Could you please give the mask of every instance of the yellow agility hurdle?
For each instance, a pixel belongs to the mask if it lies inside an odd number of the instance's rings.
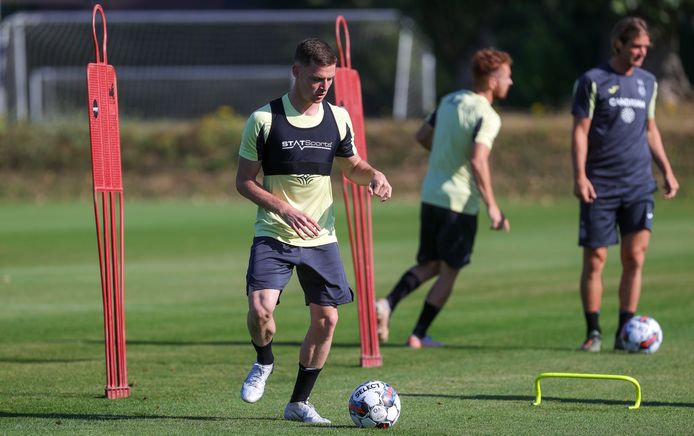
[[[599,374],[566,373],[556,373],[548,372],[539,374],[535,379],[535,385],[536,399],[533,405],[541,405],[541,392],[540,381],[544,378],[571,378],[594,379],[601,379],[620,380],[627,381],[633,384],[635,387],[636,400],[633,406],[627,407],[632,410],[640,408],[641,398],[641,388],[639,382],[633,377],[621,375]]]

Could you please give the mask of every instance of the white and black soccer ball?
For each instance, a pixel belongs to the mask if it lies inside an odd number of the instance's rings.
[[[631,352],[654,353],[658,350],[663,340],[663,333],[661,328],[656,320],[648,316],[641,316],[637,315],[630,319],[622,328],[619,336],[625,349]]]
[[[350,416],[355,424],[359,427],[370,428],[388,428],[394,426],[400,416],[401,406],[400,399],[395,389],[391,386],[381,381],[369,381],[360,385],[354,390],[349,399],[349,410]]]

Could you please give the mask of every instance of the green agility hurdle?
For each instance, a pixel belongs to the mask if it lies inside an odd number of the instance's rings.
[[[544,378],[570,378],[593,379],[598,379],[621,380],[631,382],[635,387],[635,391],[636,397],[634,405],[627,407],[632,410],[640,408],[641,398],[641,388],[639,382],[633,377],[621,375],[599,374],[566,373],[554,373],[548,372],[539,374],[535,379],[535,385],[536,399],[533,405],[541,405],[541,390],[540,381]]]

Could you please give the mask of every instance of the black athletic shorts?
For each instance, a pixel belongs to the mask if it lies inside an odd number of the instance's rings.
[[[246,278],[247,282],[247,294],[256,290],[269,289],[275,289],[281,292],[289,281],[295,266],[300,284],[304,292],[306,305],[312,303],[323,306],[335,306],[353,302],[353,293],[348,284],[342,261],[340,256],[338,244],[334,243],[312,247],[299,247],[285,244],[271,237],[257,237],[253,239]]]
[[[442,260],[449,266],[453,268],[461,268],[470,263],[477,229],[477,215],[472,215],[454,212],[448,209],[428,204],[422,202],[420,214],[420,240],[417,258],[418,264],[436,260]]]
[[[597,195],[593,203],[580,203],[579,246],[594,248],[605,247],[619,243],[618,229],[621,236],[644,230],[652,230],[654,214],[654,207],[653,194],[649,192],[636,192]]]

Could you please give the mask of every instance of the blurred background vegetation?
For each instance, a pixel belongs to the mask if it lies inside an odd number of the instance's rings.
[[[538,0],[527,2],[504,0],[295,0],[290,3],[280,0],[201,0],[194,2],[179,0],[102,0],[107,13],[111,10],[319,9],[394,8],[413,20],[419,31],[428,39],[436,57],[436,92],[439,97],[453,90],[470,85],[469,60],[475,50],[489,45],[508,51],[514,59],[513,74],[515,83],[507,101],[499,102],[504,124],[493,159],[498,194],[515,197],[546,198],[571,195],[569,143],[570,117],[568,110],[573,82],[579,74],[609,58],[609,29],[624,14],[644,17],[652,27],[653,46],[644,67],[657,75],[660,86],[658,120],[671,159],[683,188],[682,195],[688,197],[694,184],[694,106],[690,79],[694,74],[694,0]],[[121,138],[127,195],[147,197],[176,196],[235,197],[233,181],[241,131],[247,114],[238,113],[232,108],[224,106],[201,118],[177,120],[137,120],[121,115]],[[39,123],[15,122],[0,118],[0,199],[91,196],[87,119],[83,116]],[[366,129],[369,159],[389,173],[399,195],[416,197],[426,164],[426,153],[417,146],[412,137],[421,120],[394,121],[387,116],[371,116],[367,119]],[[0,20],[17,12],[49,10],[90,10],[96,1],[76,0],[3,0],[0,4]],[[353,60],[365,83],[393,65],[396,58],[382,56],[383,46],[368,47],[369,60]]]
[[[201,198],[224,199],[239,197],[234,186],[235,170],[241,133],[246,118],[227,108],[220,108],[217,112],[199,119],[183,121],[121,121],[121,142],[126,195],[130,198]],[[27,199],[38,201],[76,197],[90,198],[92,186],[87,123],[82,118],[37,124],[24,123],[0,126],[0,199],[9,200]],[[502,113],[503,125],[491,158],[494,171],[494,184],[497,195],[533,201],[572,196],[571,160],[569,153],[571,118],[567,112],[536,114],[512,111]],[[370,118],[365,121],[369,161],[386,173],[394,186],[396,198],[416,199],[426,170],[428,153],[414,142],[414,133],[420,124],[419,120],[395,121],[388,118]],[[661,108],[659,126],[670,158],[682,187],[679,196],[691,199],[694,179],[694,107],[681,107],[676,110]],[[333,177],[337,193],[340,177]],[[661,185],[660,174],[655,172]]]
[[[470,84],[469,59],[474,51],[481,47],[494,46],[509,52],[514,59],[513,72],[516,85],[507,102],[511,106],[524,109],[565,108],[569,103],[571,85],[580,73],[606,60],[609,55],[609,31],[621,16],[634,15],[644,18],[652,28],[653,47],[644,66],[657,75],[662,88],[672,89],[663,99],[676,104],[693,96],[688,77],[694,77],[694,0],[539,0],[524,2],[505,0],[473,0],[461,2],[444,0],[407,0],[389,2],[394,6],[399,3],[404,12],[411,15],[432,39],[439,64],[438,92]],[[370,3],[367,1],[355,0],[347,3]]]

